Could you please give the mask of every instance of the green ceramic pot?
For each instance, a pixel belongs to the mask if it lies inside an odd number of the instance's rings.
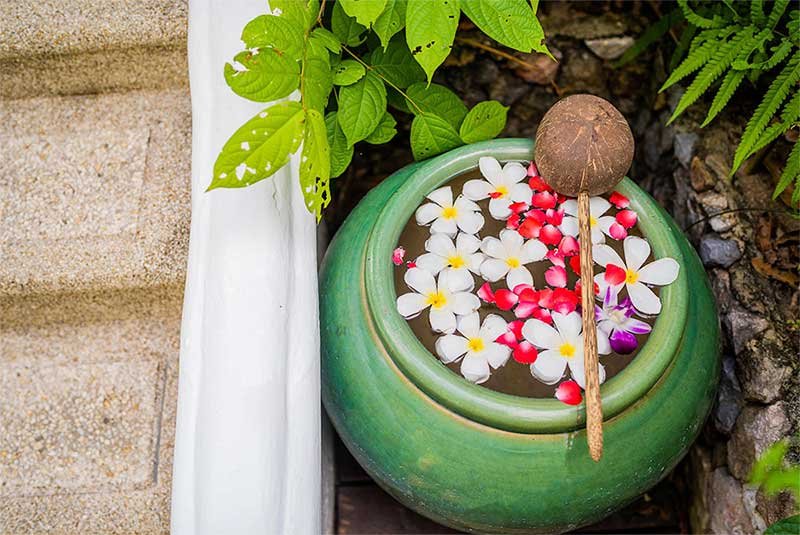
[[[599,520],[652,487],[676,465],[697,435],[711,407],[719,374],[717,313],[703,269],[695,253],[670,217],[643,191],[626,178],[618,189],[629,199],[656,258],[671,256],[682,266],[677,281],[661,290],[663,308],[645,345],[627,367],[600,387],[604,411],[604,455],[598,464],[592,461],[587,450],[583,406],[568,406],[556,400],[516,397],[473,385],[451,371],[425,349],[396,310],[391,254],[405,225],[426,194],[457,175],[477,167],[480,156],[493,156],[502,161],[531,159],[533,152],[530,140],[504,139],[466,146],[400,170],[369,193],[348,218],[331,243],[323,265],[320,285],[323,401],[333,423],[354,457],[385,490],[409,507],[441,523],[458,529],[481,532],[529,533],[565,531]]]

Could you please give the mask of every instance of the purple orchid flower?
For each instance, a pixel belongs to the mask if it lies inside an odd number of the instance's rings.
[[[595,315],[599,331],[608,336],[611,348],[618,354],[630,354],[639,346],[635,335],[650,333],[651,325],[632,317],[636,310],[628,297],[618,304],[618,294],[611,285],[606,290],[602,307],[595,305]]]

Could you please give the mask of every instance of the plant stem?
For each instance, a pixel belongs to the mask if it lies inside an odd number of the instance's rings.
[[[417,111],[421,114],[423,111],[415,101],[410,96],[397,86],[378,72],[374,70],[373,66],[370,65],[365,62],[345,45],[342,45],[342,48],[357,61],[368,70],[374,72],[378,77],[408,100]]]
[[[461,37],[457,37],[455,41],[463,44],[487,51],[497,56],[531,69],[535,69],[535,66],[511,54],[480,42],[480,41],[471,38]]]

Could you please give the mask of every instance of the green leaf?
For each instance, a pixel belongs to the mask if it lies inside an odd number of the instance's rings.
[[[320,220],[322,210],[330,203],[331,197],[329,184],[331,162],[325,122],[322,115],[317,110],[308,110],[305,116],[305,134],[303,140],[303,147],[299,169],[299,180],[306,208]]]
[[[439,84],[432,84],[428,86],[422,81],[409,86],[406,92],[411,102],[408,108],[415,114],[426,112],[434,114],[448,121],[457,130],[467,113],[467,108],[461,99],[449,89]]]
[[[447,121],[433,114],[425,113],[415,116],[411,126],[410,143],[415,160],[422,160],[440,154],[463,144],[457,133]]]
[[[491,38],[504,45],[523,52],[530,52],[534,50],[541,52],[548,51],[543,43],[544,33],[531,7],[526,0],[462,0],[461,9],[467,16],[474,23]]]
[[[299,86],[300,78],[300,67],[298,63],[287,56],[279,54],[274,48],[261,49],[256,55],[249,51],[242,51],[234,57],[234,62],[242,66],[245,70],[238,70],[231,63],[227,63],[224,68],[224,74],[226,82],[236,94],[253,101],[260,102],[270,102],[287,96]]]
[[[669,62],[669,72],[675,69],[688,50],[696,33],[697,29],[695,26],[690,25],[686,25],[683,31]]]
[[[790,0],[775,0],[766,25],[770,28],[773,28],[777,25],[790,2]]]
[[[364,76],[366,71],[363,65],[354,60],[344,60],[334,69],[333,76],[333,83],[336,85],[345,86],[356,82]]]
[[[670,75],[658,92],[662,92],[682,79],[706,64],[720,45],[720,41],[713,39],[706,40],[699,46],[694,45],[698,40],[702,40],[702,34],[696,38],[690,51],[686,58],[681,63]]]
[[[509,108],[496,101],[485,101],[479,103],[469,111],[460,128],[460,136],[464,143],[472,143],[491,139],[500,134],[505,126],[507,114]]]
[[[701,126],[701,128],[709,124],[716,116],[727,104],[744,78],[746,73],[743,71],[730,70],[725,77],[716,94],[706,117]]]
[[[301,105],[296,102],[282,102],[265,109],[238,129],[224,145],[215,163],[213,177],[208,190],[224,187],[231,188],[248,186],[270,176],[287,163],[290,155],[297,150],[303,137],[304,117]]]
[[[763,9],[763,0],[751,0],[750,5],[750,19],[752,24],[759,26],[763,25],[767,21]]]
[[[613,63],[613,68],[618,68],[628,63],[637,57],[652,44],[659,40],[662,36],[666,34],[672,26],[684,19],[680,9],[674,9],[662,17],[654,24],[648,27],[645,31],[634,43],[629,49],[625,51],[621,57]]]
[[[331,178],[339,177],[346,169],[349,165],[352,158],[354,149],[352,145],[348,144],[346,139],[337,119],[337,112],[331,112],[325,116],[325,122],[328,141],[330,148],[330,155],[331,163],[330,168]]]
[[[419,64],[415,61],[407,47],[399,36],[390,41],[389,46],[385,49],[378,47],[370,55],[369,62],[376,72],[387,79],[389,83],[402,89],[406,88],[416,82],[425,80],[425,74]]]
[[[391,38],[405,26],[405,20],[407,4],[407,0],[388,0],[384,11],[378,18],[373,25],[373,29],[377,35],[384,49],[389,45]]]
[[[369,136],[379,123],[386,109],[387,102],[386,97],[386,90],[382,80],[370,71],[363,78],[354,84],[341,88],[339,95],[338,121],[350,145],[362,140]]]
[[[311,32],[310,37],[312,40],[316,40],[331,52],[338,55],[341,51],[341,43],[336,35],[330,31],[322,27],[317,27]]]
[[[795,466],[786,469],[778,470],[769,473],[761,488],[767,496],[771,496],[787,490],[796,496],[800,496],[800,467]]]
[[[373,131],[365,140],[367,143],[374,144],[381,144],[389,141],[397,134],[396,125],[396,121],[390,113],[386,112],[381,119],[377,127]]]
[[[777,185],[773,193],[773,199],[777,198],[791,183],[795,184],[795,191],[800,190],[800,142],[795,142],[786,162],[785,167],[780,177]]]
[[[763,535],[797,535],[800,531],[800,515],[795,515],[784,519],[772,525],[765,530]]]
[[[688,0],[678,0],[679,6],[688,22],[700,28],[710,29],[719,27],[721,25],[720,21],[709,19],[698,14],[688,5]]]
[[[295,21],[290,18],[268,15],[261,15],[248,22],[242,33],[241,38],[248,49],[259,48],[273,48],[295,60],[299,60],[302,52],[304,29]]]
[[[769,446],[756,460],[752,468],[749,479],[749,483],[753,485],[761,485],[765,480],[767,475],[771,472],[780,469],[783,465],[785,457],[789,449],[789,444],[788,440],[784,439]]]
[[[280,11],[280,17],[290,19],[295,23],[301,27],[303,32],[313,25],[319,11],[319,0],[270,0],[269,4],[273,15],[277,10]]]
[[[431,81],[436,68],[443,62],[450,52],[459,20],[459,0],[409,0],[406,15],[406,39],[410,52],[426,73],[428,81]]]
[[[387,87],[387,100],[388,106],[392,107],[398,110],[406,113],[411,114],[412,112],[407,101],[404,96],[397,91],[390,87]]]
[[[306,51],[306,56],[302,75],[304,79],[301,96],[305,106],[323,113],[332,90],[333,79],[330,67],[330,57],[327,49],[320,44],[309,42]]]
[[[355,18],[358,23],[366,27],[370,27],[382,13],[386,7],[386,0],[338,0],[347,15]]]
[[[357,22],[356,19],[347,15],[342,7],[340,2],[335,2],[333,8],[331,19],[331,28],[333,32],[340,41],[342,43],[348,46],[357,46],[364,42],[367,36],[367,28]]]

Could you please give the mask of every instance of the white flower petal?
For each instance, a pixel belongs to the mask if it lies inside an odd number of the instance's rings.
[[[597,335],[597,348],[598,354],[603,355],[609,355],[612,351],[608,334],[610,331],[610,329],[607,331],[598,324]]]
[[[623,242],[623,247],[627,269],[634,271],[638,271],[650,254],[650,246],[646,239],[635,236],[627,236]]]
[[[615,223],[616,221],[615,217],[611,216],[604,216],[597,218],[597,227],[599,227],[603,233],[610,235],[610,229],[611,225]]]
[[[486,199],[493,190],[494,192],[494,188],[488,181],[481,179],[474,179],[466,182],[463,187],[463,194],[469,199],[475,201]]]
[[[481,157],[479,160],[479,168],[481,173],[492,185],[496,185],[500,182],[502,175],[502,169],[497,159],[490,157]]]
[[[515,183],[511,188],[510,192],[510,196],[513,202],[524,202],[530,204],[532,200],[533,193],[530,187],[527,183]]]
[[[437,354],[444,363],[449,363],[456,360],[467,352],[468,348],[468,341],[463,337],[451,334],[438,337],[435,343],[435,349]]]
[[[458,292],[451,295],[452,305],[451,309],[455,314],[462,315],[469,314],[477,310],[480,306],[480,299],[475,295],[468,292]]]
[[[474,287],[474,280],[472,275],[467,268],[445,268],[440,275],[439,288],[443,287],[452,292],[458,292],[471,291]]]
[[[461,316],[458,320],[457,330],[468,339],[478,337],[480,332],[480,318],[478,312],[475,312]]]
[[[418,208],[415,214],[417,224],[422,226],[430,223],[442,214],[442,209],[439,205],[432,203],[427,203]]]
[[[624,269],[625,264],[616,252],[610,246],[603,244],[593,245],[592,252],[593,261],[604,268],[609,264],[615,265]]]
[[[486,316],[480,330],[480,336],[488,341],[494,341],[507,330],[507,323],[501,316],[494,314],[490,314]]]
[[[626,284],[627,290],[630,298],[635,308],[640,312],[646,314],[658,314],[661,310],[661,303],[659,297],[649,288],[640,282],[632,284]]]
[[[492,236],[488,236],[482,240],[481,245],[481,250],[489,256],[498,259],[505,259],[505,250],[502,244],[498,238]]]
[[[522,331],[524,338],[539,348],[550,349],[557,349],[562,343],[561,337],[558,332],[554,328],[538,319],[529,319],[523,324]]]
[[[422,310],[428,306],[425,296],[417,293],[408,293],[402,295],[397,298],[397,310],[404,318],[409,319],[417,316]]]
[[[562,221],[561,225],[559,227],[561,231],[564,235],[575,236],[579,235],[578,220],[576,217],[570,216],[565,216]]]
[[[599,225],[595,225],[590,229],[591,235],[592,243],[597,244],[604,243],[605,241],[604,233]]]
[[[440,217],[435,220],[431,226],[431,233],[441,233],[446,234],[449,236],[454,237],[458,231],[458,227],[455,219],[445,219]]]
[[[450,186],[446,186],[437,189],[430,193],[427,197],[429,199],[442,207],[451,206],[453,202],[453,195],[452,190]]]
[[[443,269],[448,265],[447,260],[443,257],[437,254],[431,253],[426,253],[421,255],[414,261],[418,269],[419,268],[429,272],[434,275],[438,274]]]
[[[679,270],[679,265],[677,261],[671,258],[661,258],[641,268],[638,272],[640,282],[661,286],[670,284],[676,280]]]
[[[584,362],[582,358],[579,360],[574,358],[569,361],[570,372],[572,377],[581,388],[585,389],[585,373]],[[606,379],[606,374],[605,367],[601,364],[598,363],[598,367],[599,383],[602,384]]]
[[[430,308],[429,318],[432,329],[437,332],[450,334],[454,332],[456,328],[456,318],[453,312],[446,307],[441,309]]]
[[[545,258],[548,250],[545,244],[537,239],[531,239],[526,241],[522,248],[522,253],[520,261],[524,264],[541,260]]]
[[[611,205],[604,197],[595,196],[590,198],[589,202],[590,206],[590,213],[593,218],[598,218],[607,212]]]
[[[511,354],[511,348],[508,346],[492,342],[488,346],[484,351],[484,356],[492,368],[496,369],[506,364]]]
[[[459,254],[471,254],[476,252],[480,248],[481,240],[476,236],[472,234],[460,233],[457,237],[455,247]]]
[[[519,257],[523,245],[524,239],[517,231],[509,229],[505,229],[500,232],[499,236],[501,243],[502,243],[506,253],[506,257]]]
[[[509,267],[507,263],[503,260],[492,258],[488,258],[481,264],[480,271],[481,276],[486,280],[490,282],[495,282],[499,280],[508,273]]]
[[[461,210],[480,212],[480,206],[475,203],[474,201],[470,200],[461,194],[456,200],[454,206],[459,211],[463,211]]]
[[[467,234],[475,234],[484,226],[484,218],[481,213],[467,210],[459,210],[455,219],[458,229]]]
[[[509,185],[520,182],[522,180],[527,177],[527,172],[525,168],[518,162],[507,162],[503,168],[503,173],[504,177]]]
[[[469,270],[476,274],[480,274],[480,268],[482,264],[485,259],[485,254],[477,252],[469,255],[465,257],[466,265]]]
[[[462,361],[460,370],[462,375],[468,380],[476,384],[480,384],[488,380],[491,372],[486,358],[468,353]]]
[[[506,279],[508,288],[512,290],[521,284],[529,285],[533,286],[533,279],[531,274],[526,267],[522,266],[509,270]]]
[[[577,200],[573,199],[567,199],[561,206],[564,210],[565,214],[568,214],[577,217],[578,207]]]
[[[501,198],[494,198],[489,201],[489,211],[492,217],[497,220],[505,220],[511,215],[511,211],[509,207],[512,201],[509,197],[505,197]]]
[[[582,322],[581,315],[575,311],[565,315],[553,311],[552,318],[556,328],[560,334],[563,340],[575,344],[575,342],[580,336],[582,329]]]
[[[412,268],[407,270],[404,276],[404,280],[408,286],[419,293],[424,295],[435,292],[437,288],[435,279],[429,271],[418,268]]]
[[[531,372],[533,376],[546,384],[551,385],[559,381],[564,374],[567,362],[556,350],[548,350],[539,353],[538,357],[534,363],[530,365]]]
[[[456,253],[456,248],[451,237],[445,234],[432,234],[425,243],[425,250],[443,257],[447,257]]]

